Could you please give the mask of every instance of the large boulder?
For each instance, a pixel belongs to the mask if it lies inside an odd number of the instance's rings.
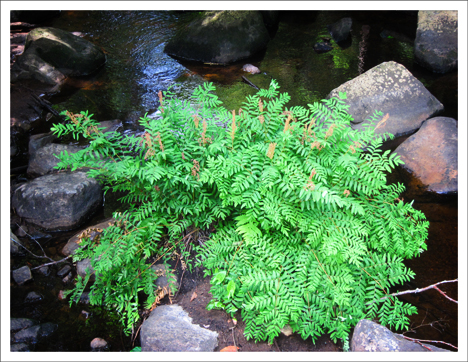
[[[89,75],[97,71],[106,61],[105,55],[100,48],[88,41],[61,29],[45,28],[37,28],[31,31],[26,38],[25,49],[24,53],[19,57],[13,66],[11,72],[11,82],[21,79],[35,79],[47,84],[59,84],[68,76],[84,76]]]
[[[344,41],[348,39],[349,38],[352,25],[352,19],[348,17],[347,18],[343,18],[336,22],[327,26],[327,28],[330,34],[333,38],[335,42],[339,43]]]
[[[201,16],[179,30],[175,36],[167,43],[164,50],[167,54],[181,59],[200,62],[209,63],[225,64],[248,58],[266,48],[270,38],[261,13],[258,11],[210,11]]]
[[[408,186],[409,191],[416,195],[421,195],[429,193],[433,193],[447,195],[456,195],[458,190],[458,151],[457,122],[455,119],[446,117],[436,117],[425,121],[421,128],[396,148],[395,151],[406,164],[398,166]]]
[[[376,110],[390,115],[388,119],[376,127],[376,133],[389,132],[396,137],[407,135],[415,132],[425,120],[440,113],[445,107],[403,66],[395,62],[391,61],[382,63],[357,77],[347,82],[330,92],[328,98],[339,96],[339,92],[346,92],[347,98],[346,102],[350,105],[349,112],[353,117],[352,128],[359,130],[369,123],[368,118],[372,116]]]
[[[389,329],[369,320],[364,319],[359,321],[354,330],[351,343],[351,351],[356,352],[428,352],[432,351],[437,352],[451,352],[425,343],[426,348],[419,344],[406,339],[400,335],[392,333]]]
[[[142,323],[140,334],[142,352],[212,352],[218,346],[218,333],[201,327],[197,325],[192,324],[192,318],[189,317],[187,312],[183,310],[181,306],[175,305],[163,305],[154,309],[146,320]]]
[[[458,64],[458,11],[419,11],[418,16],[418,25],[416,35],[414,53],[416,62],[436,73],[445,73],[457,68]]]
[[[69,154],[73,154],[83,149],[82,147],[70,145],[58,144],[54,144],[52,143],[40,148],[30,155],[28,166],[27,173],[32,176],[42,176],[51,173],[59,171],[54,169],[60,161],[55,155],[59,155],[65,151]]]
[[[72,173],[61,173],[42,176],[22,185],[16,189],[12,197],[12,206],[16,211],[17,215],[30,223],[38,226],[46,230],[69,230],[77,227],[102,205],[102,187],[94,178],[88,178],[86,172],[74,172]]]

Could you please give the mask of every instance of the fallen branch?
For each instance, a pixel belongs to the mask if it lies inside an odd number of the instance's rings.
[[[441,341],[427,340],[416,339],[408,337],[404,335],[400,334],[400,336],[408,340],[410,340],[414,342],[419,344],[425,348],[431,351],[433,350],[429,347],[423,344],[422,342],[431,343],[440,343],[448,345],[455,349],[459,350],[458,349],[457,347],[449,343]]]
[[[257,86],[249,80],[244,76],[242,74],[242,77],[243,81],[247,83],[249,85],[258,90],[259,90],[259,87]]]
[[[456,282],[458,282],[458,278],[454,280],[442,281],[426,287],[420,289],[418,288],[414,290],[409,290],[395,293],[391,294],[387,297],[380,298],[382,299],[386,299],[391,296],[398,296],[406,294],[423,292],[430,289],[434,289],[441,293],[442,295],[453,302],[458,303],[459,302],[449,297],[442,291],[437,287],[437,285],[445,283]]]

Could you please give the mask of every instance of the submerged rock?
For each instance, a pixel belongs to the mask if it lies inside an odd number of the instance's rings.
[[[437,73],[445,73],[457,68],[458,64],[458,11],[419,11],[418,16],[418,24],[415,42],[414,53],[416,62],[425,67]]]
[[[150,315],[142,324],[140,334],[142,352],[211,352],[218,346],[218,333],[201,327],[197,325],[192,324],[192,318],[189,317],[187,312],[183,310],[181,306],[175,305],[164,305],[158,307],[152,311]]]
[[[391,61],[382,63],[366,72],[334,89],[327,97],[338,97],[340,92],[345,92],[347,97],[346,102],[350,106],[348,111],[354,119],[351,125],[353,129],[361,129],[368,124],[367,120],[377,111],[381,111],[384,115],[388,113],[390,117],[375,128],[376,133],[388,132],[397,137],[413,133],[420,128],[425,120],[438,114],[445,108],[403,65]]]
[[[177,58],[193,61],[208,63],[225,64],[248,58],[265,49],[270,39],[268,31],[265,26],[262,14],[258,11],[209,11],[182,28],[177,33],[166,45],[164,51],[168,54]]]

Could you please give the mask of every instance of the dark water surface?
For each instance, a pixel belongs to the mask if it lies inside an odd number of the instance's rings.
[[[188,98],[195,87],[206,81],[212,81],[218,89],[217,93],[228,109],[238,109],[246,95],[257,92],[241,80],[243,64],[250,63],[259,67],[263,73],[247,77],[256,84],[266,88],[272,78],[278,80],[280,87],[293,97],[289,106],[302,105],[323,99],[333,89],[382,62],[392,60],[404,65],[447,107],[443,115],[458,118],[457,72],[444,75],[434,74],[414,65],[413,44],[417,23],[417,12],[351,12],[337,11],[315,12],[282,12],[279,26],[266,51],[255,58],[224,67],[181,63],[163,53],[164,46],[181,23],[188,21],[197,14],[190,12],[135,11],[65,11],[50,25],[69,31],[82,33],[84,37],[102,48],[107,55],[107,63],[104,69],[94,76],[70,81],[62,91],[51,99],[57,109],[65,109],[75,112],[88,109],[98,121],[120,119],[128,130],[134,129],[137,119],[147,112],[152,113],[158,108],[158,91],[173,86],[180,98]],[[130,350],[131,341],[112,325],[112,317],[101,318],[98,309],[93,313],[98,319],[87,324],[82,310],[90,311],[89,307],[78,306],[70,308],[63,302],[57,301],[57,292],[65,286],[49,277],[35,278],[34,286],[39,285],[47,301],[37,307],[28,306],[22,302],[30,287],[12,287],[12,317],[26,317],[59,323],[63,333],[53,342],[37,346],[37,350],[52,351],[89,350],[89,341],[96,336],[109,340],[112,350]],[[429,232],[428,249],[420,258],[408,261],[406,265],[416,272],[416,279],[398,290],[421,288],[442,280],[456,279],[458,273],[458,205],[455,198],[446,202],[416,202],[415,207],[424,211],[431,224]],[[458,346],[458,312],[456,304],[445,299],[435,290],[409,295],[404,298],[418,307],[419,314],[412,318],[412,328],[417,332],[405,334],[413,338],[441,340]],[[341,47],[332,41],[334,49],[328,53],[318,54],[313,51],[313,45],[330,36],[325,26],[349,15],[353,20],[351,42]],[[47,246],[60,250],[75,231],[54,236]],[[451,297],[457,300],[457,282],[440,286]],[[89,225],[96,223],[101,215],[96,215]],[[12,259],[12,269],[19,260]]]

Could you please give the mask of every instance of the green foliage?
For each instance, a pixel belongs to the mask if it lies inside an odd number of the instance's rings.
[[[81,135],[90,138],[89,147],[73,155],[62,154],[60,167],[90,167],[89,175],[105,182],[107,189],[130,191],[123,199],[132,207],[119,216],[116,225],[105,230],[98,245],[87,241],[74,259],[89,258],[97,276],[92,288],[91,303],[114,305],[124,318],[128,331],[138,318],[139,290],[147,295],[146,308],[155,302],[154,276],[147,261],[150,256],[167,256],[180,245],[182,232],[191,226],[198,228],[214,227],[215,231],[203,247],[197,246],[198,261],[211,277],[213,299],[207,308],[222,308],[233,315],[239,311],[246,324],[245,334],[248,339],[272,341],[287,323],[303,337],[315,339],[323,333],[331,333],[332,340],[348,341],[349,330],[362,318],[378,318],[382,324],[398,328],[408,328],[408,316],[417,309],[388,295],[390,287],[410,280],[415,274],[403,265],[404,259],[418,256],[426,247],[428,224],[423,214],[397,198],[405,190],[402,184],[386,185],[386,174],[402,162],[397,155],[381,151],[380,147],[389,134],[374,135],[372,124],[382,119],[382,112],[375,112],[367,129],[357,132],[348,127],[352,118],[347,112],[346,95],[301,107],[285,107],[291,97],[279,93],[277,83],[272,81],[270,87],[248,97],[241,110],[229,112],[222,108],[211,83],[195,89],[193,103],[178,100],[170,91],[160,94],[161,116],[155,119],[145,116],[139,121],[146,131],[141,137],[102,132],[86,112],[79,116],[66,113],[72,124],[54,126],[55,133]],[[72,300],[80,294],[88,280],[79,279]]]

